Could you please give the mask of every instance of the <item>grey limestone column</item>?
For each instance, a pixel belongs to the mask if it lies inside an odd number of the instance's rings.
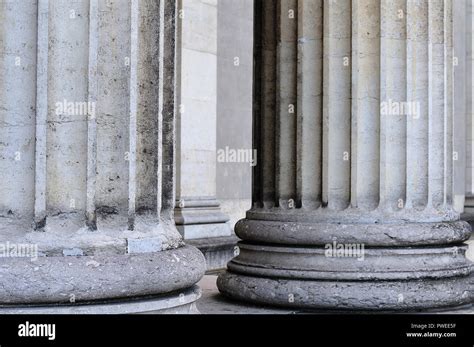
[[[246,218],[237,224],[236,233],[241,239],[240,254],[228,264],[228,271],[218,278],[218,287],[222,293],[233,298],[260,303],[313,309],[406,310],[462,305],[472,302],[472,266],[465,256],[470,228],[453,208],[453,27],[452,0],[330,0],[255,1],[254,144],[259,154],[259,160],[253,174],[253,205]]]
[[[175,184],[175,27],[176,1],[133,0],[129,1],[81,0],[72,2],[64,0],[30,0],[26,1],[1,1],[0,6],[0,150],[0,247],[2,252],[0,260],[0,312],[89,312],[109,313],[145,311],[188,312],[200,294],[195,284],[205,273],[205,259],[196,248],[185,245],[174,224]],[[125,299],[160,295],[146,304],[128,304]]]

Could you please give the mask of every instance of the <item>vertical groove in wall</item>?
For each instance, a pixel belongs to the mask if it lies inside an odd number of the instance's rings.
[[[297,97],[296,93],[297,79],[297,23],[298,19],[297,0],[282,0],[277,2],[277,79],[276,85],[277,95],[276,118],[276,166],[275,170],[276,182],[276,203],[282,207],[291,205],[290,201],[296,198],[296,131]]]
[[[444,201],[445,177],[446,172],[445,147],[445,136],[446,126],[445,122],[446,114],[445,85],[445,64],[444,0],[430,0],[429,5],[429,81],[429,112],[428,110],[429,117],[428,121],[429,127],[429,170],[428,174],[429,180],[429,195],[428,202],[429,206],[437,208],[441,206]]]
[[[322,63],[323,49],[322,45],[323,31],[323,15],[322,0],[314,0],[310,1],[298,0],[298,41],[297,110],[297,176],[296,180],[298,204],[305,208],[318,208],[321,204],[322,160],[321,156],[322,152]]]
[[[467,50],[466,39],[468,34],[469,26],[467,20],[467,0],[453,2],[453,18],[457,18],[453,23],[453,40],[453,53],[456,64],[454,65],[453,78],[456,82],[453,86],[453,133],[457,135],[453,139],[453,206],[456,211],[462,213],[465,205],[468,179],[466,172],[468,166],[466,161],[467,145],[467,131],[468,127],[466,113],[468,101],[466,98],[466,82],[468,79]]]
[[[275,171],[276,167],[275,158],[276,145],[275,132],[275,126],[276,118],[275,111],[277,106],[276,101],[276,96],[277,92],[276,85],[276,52],[277,42],[276,33],[277,23],[276,2],[263,0],[262,8],[263,26],[261,81],[262,86],[261,93],[261,104],[262,102],[261,116],[260,141],[261,145],[259,149],[258,165],[261,166],[261,178],[262,192],[262,201],[265,208],[272,208],[275,204],[275,189],[276,185],[275,178]]]
[[[406,194],[406,115],[403,110],[407,96],[406,89],[406,0],[381,0],[381,104],[380,165],[380,191],[381,207],[392,210],[401,209],[405,206]]]
[[[466,58],[467,59],[466,66],[466,96],[467,100],[466,111],[466,123],[467,127],[465,135],[467,144],[465,161],[466,159],[466,178],[467,176],[466,185],[467,185],[466,189],[467,195],[470,201],[474,193],[474,116],[474,72],[473,68],[474,64],[473,54],[474,40],[474,0],[468,0],[467,3],[466,17],[467,29],[466,40],[465,44],[467,53]]]
[[[158,136],[156,144],[158,153],[157,160],[159,170],[157,176],[157,185],[160,192],[157,197],[157,213],[164,218],[169,218],[175,198],[170,193],[170,187],[165,186],[166,184],[165,177],[170,175],[172,168],[168,165],[173,165],[173,158],[175,147],[165,141],[174,141],[172,136],[173,130],[170,122],[173,118],[175,110],[175,101],[173,91],[165,90],[168,78],[175,78],[175,75],[167,75],[169,72],[165,70],[170,67],[174,74],[174,67],[169,65],[174,57],[169,55],[168,49],[175,50],[174,42],[168,42],[170,32],[168,32],[170,24],[175,25],[175,23],[170,23],[170,13],[171,7],[177,6],[166,0],[159,1],[159,9],[160,17],[164,19],[159,23],[159,34],[158,38],[159,42],[159,68],[158,83],[159,87],[158,102]],[[167,135],[168,139],[164,139]]]
[[[36,125],[35,136],[36,140],[35,147],[35,199],[34,214],[36,227],[39,228],[44,225],[46,216],[46,154],[47,132],[48,102],[48,51],[49,29],[48,23],[49,19],[49,0],[38,0],[37,56],[37,69],[36,92]]]
[[[87,149],[88,78],[89,12],[89,3],[84,1],[71,2],[66,0],[49,1],[49,41],[48,82],[47,158],[47,184],[46,191],[48,212],[55,214],[72,213],[79,213],[82,220],[86,209]]]
[[[101,1],[99,3],[99,18],[98,83],[99,89],[97,107],[97,161],[96,194],[95,198],[98,214],[113,218],[117,217],[120,221],[121,225],[126,223],[128,212],[129,151],[130,97],[130,38],[131,18],[130,13],[131,5],[129,0],[111,1]]]
[[[160,7],[163,20],[160,28],[161,52],[160,56],[162,60],[160,71],[163,71],[162,82],[159,87],[162,102],[161,111],[161,138],[158,143],[161,143],[162,163],[158,167],[161,172],[161,204],[161,218],[172,222],[175,202],[175,189],[176,145],[175,123],[176,115],[176,97],[175,93],[176,73],[176,27],[177,5],[175,0],[160,0]]]
[[[158,136],[159,118],[159,81],[160,61],[159,57],[160,51],[159,47],[160,23],[160,1],[145,1],[141,0],[140,4],[138,26],[139,30],[137,63],[139,67],[137,73],[137,106],[136,165],[136,210],[138,214],[149,213],[156,216],[158,202],[161,190],[158,184],[158,159],[159,151],[158,144],[160,140]]]
[[[380,0],[359,0],[352,2],[353,6],[352,63],[352,107],[352,137],[353,145],[352,162],[353,166],[352,175],[352,206],[367,209],[374,209],[379,205],[380,169]]]
[[[38,5],[36,0],[26,0],[24,1],[0,1],[0,41],[2,45],[0,52],[0,175],[0,189],[2,193],[0,197],[0,217],[22,217],[32,220],[34,207],[35,133],[36,76],[37,42],[38,38],[37,29]]]
[[[93,114],[89,113],[87,121],[88,127],[87,171],[87,186],[86,209],[86,222],[89,227],[94,230],[97,228],[96,223],[96,207],[95,203],[96,181],[97,159],[97,120],[95,112]],[[99,20],[98,0],[90,0],[89,9],[89,44],[88,77],[88,99],[89,103],[96,105],[97,101],[98,87],[97,67]]]
[[[176,67],[175,76],[176,80],[175,97],[176,104],[175,137],[175,157],[180,158],[182,151],[182,125],[181,125],[183,114],[185,109],[182,90],[183,88],[183,83],[182,79],[184,75],[182,71],[183,57],[183,43],[184,27],[183,23],[184,15],[184,0],[176,0],[176,20],[175,24],[176,28]],[[183,178],[182,173],[180,168],[181,164],[179,158],[176,161],[178,168],[175,175],[176,199],[175,203],[178,207],[180,203],[185,203],[181,201],[182,182]]]
[[[252,170],[252,205],[255,209],[263,207],[263,166],[260,162],[261,158],[263,145],[262,140],[262,121],[263,115],[262,111],[263,97],[263,71],[262,67],[263,63],[263,40],[264,36],[263,17],[264,15],[263,8],[265,0],[254,0],[254,13],[253,17],[254,21],[253,36],[253,63],[252,120],[252,144],[253,150],[257,150],[256,164]]]
[[[351,170],[350,162],[351,148],[351,1],[347,0],[336,1],[324,1],[324,48],[323,71],[323,180],[322,188],[323,204],[332,209],[339,210],[345,209],[350,201],[351,188],[350,184]]]
[[[407,207],[418,209],[423,208],[427,205],[428,191],[428,104],[429,97],[428,92],[428,15],[428,0],[407,0],[407,101],[410,105],[414,105],[418,111],[415,114],[407,117]]]
[[[444,39],[445,43],[444,60],[444,81],[445,118],[445,130],[444,137],[445,141],[444,146],[444,166],[445,170],[444,175],[444,205],[452,206],[453,202],[453,180],[454,176],[453,171],[453,134],[454,110],[453,95],[454,83],[453,79],[454,75],[453,66],[454,53],[453,36],[453,0],[444,0]]]
[[[128,225],[130,230],[133,230],[135,218],[136,206],[136,194],[137,184],[136,167],[137,145],[137,122],[138,100],[138,61],[139,39],[138,35],[139,29],[139,0],[131,0],[131,28],[130,33],[131,37],[130,42],[130,71],[129,98],[130,105],[129,108],[130,115],[129,132],[129,140],[128,161],[129,165],[128,200]]]
[[[164,189],[163,174],[162,169],[164,169],[163,162],[164,149],[163,136],[164,136],[163,129],[163,115],[165,104],[164,85],[165,87],[165,50],[165,27],[167,19],[165,17],[165,13],[168,5],[165,0],[161,0],[159,3],[159,9],[160,17],[164,19],[159,24],[158,46],[159,64],[158,82],[159,90],[158,99],[157,130],[158,136],[156,144],[157,150],[157,165],[160,170],[158,170],[156,179],[158,188],[161,193]],[[160,215],[163,207],[163,197],[158,198],[161,195],[157,195],[157,213]]]

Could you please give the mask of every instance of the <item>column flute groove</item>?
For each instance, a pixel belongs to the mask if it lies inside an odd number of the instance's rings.
[[[375,209],[379,205],[380,149],[380,0],[360,0],[352,2],[352,136],[352,160],[351,177],[352,181],[351,206],[369,210]]]
[[[259,151],[259,165],[261,172],[260,176],[262,193],[262,203],[264,207],[270,208],[275,206],[276,198],[276,179],[275,175],[276,165],[276,139],[275,135],[276,127],[276,122],[275,111],[277,103],[276,94],[276,84],[277,76],[276,72],[277,60],[277,35],[275,22],[277,9],[276,2],[272,1],[265,1],[260,5],[262,9],[262,62],[261,71],[262,97],[261,110],[262,114],[260,123],[261,141],[262,148]],[[258,32],[255,34],[257,39]]]
[[[407,116],[407,200],[406,205],[408,209],[421,210],[427,206],[428,200],[428,134],[429,70],[428,32],[429,24],[429,0],[407,0],[407,103],[416,110]]]
[[[297,39],[298,17],[298,0],[281,0],[277,2],[277,47],[276,98],[277,104],[275,136],[276,140],[275,178],[276,182],[276,203],[279,207],[286,208],[291,208],[295,201],[296,195],[296,152],[297,96]]]
[[[351,189],[350,185],[351,169],[351,86],[351,68],[352,64],[351,53],[351,18],[352,14],[351,1],[347,0],[333,1],[324,3],[323,15],[324,19],[323,97],[323,181],[322,185],[323,195],[323,205],[327,205],[330,209],[339,210],[345,209],[350,204]]]
[[[37,88],[36,97],[36,120],[35,143],[35,205],[34,209],[35,221],[35,228],[41,229],[44,225],[46,216],[46,154],[47,132],[48,98],[48,46],[49,28],[48,24],[49,0],[38,0],[37,55],[37,79],[36,84]]]
[[[97,116],[94,111],[94,114],[88,113],[87,118],[87,123],[88,127],[87,132],[88,139],[87,166],[86,213],[86,219],[88,227],[93,230],[97,230],[96,206],[95,201],[96,183],[97,161]],[[88,68],[88,102],[96,105],[98,97],[98,64],[99,22],[99,8],[98,0],[90,0],[89,15],[89,45]]]
[[[312,1],[299,0],[298,5],[298,59],[299,63],[297,67],[298,71],[297,102],[297,184],[297,199],[298,205],[304,208],[314,209],[321,206],[322,170],[322,87],[323,31],[323,21],[322,0]]]
[[[444,24],[445,46],[444,50],[445,54],[445,59],[444,63],[445,69],[445,93],[444,97],[445,101],[445,125],[444,164],[445,168],[444,191],[444,205],[446,209],[453,205],[453,190],[454,168],[453,164],[454,146],[453,138],[454,122],[454,103],[453,99],[454,89],[454,47],[453,36],[454,32],[453,27],[453,2],[449,0],[444,0]]]
[[[407,52],[406,41],[407,37],[406,0],[382,0],[381,5],[381,90],[380,139],[381,143],[380,158],[380,208],[395,211],[404,209],[406,201],[406,163],[407,149],[406,138],[407,130],[406,115],[400,111],[400,107],[407,98],[406,90],[407,80]],[[393,105],[395,113],[391,110]]]

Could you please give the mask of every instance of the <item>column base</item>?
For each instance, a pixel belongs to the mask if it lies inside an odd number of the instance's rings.
[[[365,311],[385,310],[390,311],[414,311],[466,305],[472,303],[472,294],[468,293],[467,288],[473,288],[473,276],[435,280],[389,281],[326,281],[281,279],[247,276],[231,272],[227,272],[219,276],[217,283],[219,290],[226,296],[230,298],[254,303],[312,310],[339,310],[346,311],[350,310]]]
[[[432,246],[452,244],[459,244],[469,239],[471,235],[471,227],[467,222],[458,220],[445,222],[441,221],[421,221],[421,212],[419,222],[412,220],[394,220],[381,223],[385,219],[380,215],[369,217],[365,220],[358,220],[353,215],[358,212],[348,211],[346,217],[343,212],[340,217],[321,218],[308,216],[303,213],[299,215],[291,212],[276,214],[253,212],[246,213],[252,218],[243,219],[236,224],[235,232],[239,238],[257,243],[296,245],[325,245],[331,243],[335,240],[342,243],[352,243],[363,244],[367,247],[393,247]],[[400,217],[409,217],[405,214]]]
[[[153,297],[138,298],[127,300],[104,301],[99,303],[81,304],[74,305],[42,306],[8,307],[4,306],[0,306],[0,314],[31,314],[35,315],[42,314],[136,314],[200,314],[195,303],[201,296],[201,289],[197,286],[192,287],[178,292],[170,293]]]
[[[463,243],[470,237],[470,227],[466,222],[394,223],[356,223],[348,224],[326,220],[317,222],[307,219],[303,221],[289,220],[280,215],[281,221],[244,219],[237,224],[236,233],[244,242],[238,243],[239,255],[228,264],[228,271],[219,276],[217,284],[220,291],[228,297],[249,302],[303,309],[356,310],[365,311],[381,310],[400,311],[435,309],[469,304],[473,302],[474,286],[473,265],[466,257],[468,246]]]
[[[201,279],[205,271],[205,259],[199,250],[191,246],[185,246],[174,249],[157,252],[129,254],[106,254],[70,256],[41,256],[35,259],[13,257],[0,259],[0,284],[2,288],[0,292],[0,304],[4,309],[14,309],[19,306],[30,305],[50,306],[54,308],[61,305],[102,302],[110,300],[125,300],[140,297],[153,296],[184,291],[191,287]]]

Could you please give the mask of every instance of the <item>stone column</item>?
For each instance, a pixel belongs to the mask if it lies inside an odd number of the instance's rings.
[[[31,0],[27,1],[3,1],[0,5],[0,40],[2,47],[0,54],[0,175],[0,243],[2,254],[0,261],[0,312],[35,313],[108,313],[154,311],[163,312],[189,312],[200,293],[195,284],[204,274],[205,260],[196,248],[185,245],[175,226],[173,215],[175,200],[175,1],[161,0],[104,1]],[[150,299],[129,303],[126,299],[145,296]]]
[[[216,138],[217,122],[217,1],[185,0],[180,2],[179,31],[179,65],[178,97],[179,103],[177,157],[177,191],[175,217],[177,228],[186,240],[200,248],[206,255],[209,270],[223,268],[231,256],[226,255],[234,248],[236,241],[228,223],[229,217],[223,213],[216,195],[216,186],[217,142]]]
[[[240,254],[228,264],[228,271],[218,278],[218,287],[222,293],[233,298],[267,304],[317,309],[408,310],[468,304],[472,299],[472,265],[465,258],[466,246],[462,243],[469,238],[470,228],[453,208],[453,107],[452,0],[364,0],[312,1],[296,0],[266,1],[255,1],[254,144],[259,152],[259,160],[253,176],[253,207],[236,227],[236,233],[243,241],[240,245]]]

